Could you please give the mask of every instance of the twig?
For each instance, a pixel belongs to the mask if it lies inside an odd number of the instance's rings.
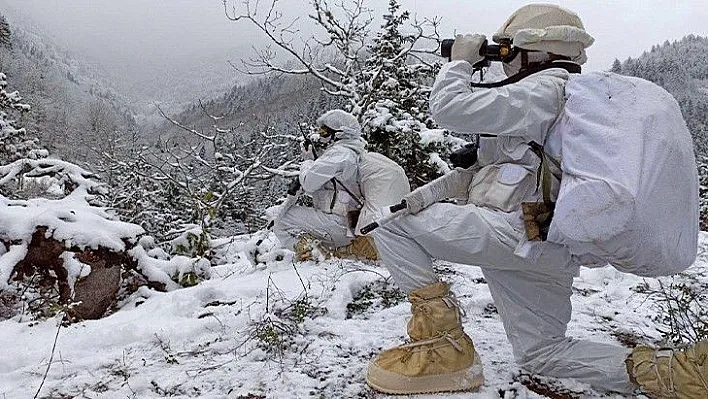
[[[55,351],[56,348],[61,327],[61,319],[58,324],[49,360],[46,369],[39,387],[33,398],[36,399],[41,391],[42,388],[45,382],[52,364]],[[62,316],[62,320],[63,318],[65,316]],[[64,315],[66,315],[65,313],[64,311]]]

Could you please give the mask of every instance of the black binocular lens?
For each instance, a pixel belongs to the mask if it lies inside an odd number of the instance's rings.
[[[443,57],[450,58],[451,56],[451,49],[454,43],[454,39],[443,39],[441,43],[440,50],[441,56]]]
[[[486,40],[481,46],[479,54],[484,57],[484,62],[497,61],[495,62],[507,61],[513,58],[516,52],[513,48],[509,39],[503,39],[500,44],[488,44]],[[451,58],[451,50],[455,40],[453,39],[442,39],[440,47],[440,55],[449,59]]]

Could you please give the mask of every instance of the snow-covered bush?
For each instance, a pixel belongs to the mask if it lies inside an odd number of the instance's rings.
[[[269,127],[262,131],[237,133],[231,128],[219,126],[220,117],[209,115],[213,122],[212,131],[205,133],[188,127],[158,109],[165,120],[178,129],[177,133],[158,138],[151,146],[131,144],[126,149],[110,154],[105,154],[107,161],[102,168],[104,172],[109,171],[115,176],[111,192],[104,200],[123,217],[142,226],[167,250],[170,241],[197,226],[204,234],[217,232],[227,235],[247,232],[237,224],[254,217],[256,200],[255,187],[276,175],[292,175],[291,161],[285,160],[284,149],[294,147],[294,136],[275,134]],[[203,240],[198,256],[210,256],[205,245],[208,240]],[[183,255],[188,252],[192,255],[196,254],[193,249],[175,252]]]
[[[708,339],[708,285],[705,281],[705,277],[692,274],[697,272],[693,269],[688,272],[672,277],[649,280],[635,289],[638,293],[646,294],[651,301],[656,312],[653,319],[658,325],[657,329],[662,335],[663,341],[668,344],[679,346],[687,345]]]
[[[385,22],[369,47],[367,57],[360,73],[356,75],[358,83],[357,89],[362,99],[356,107],[360,109],[364,136],[369,144],[369,149],[384,154],[402,166],[408,175],[412,187],[416,187],[435,178],[446,171],[447,165],[439,160],[448,158],[450,150],[447,140],[422,140],[428,130],[437,126],[428,113],[428,100],[430,87],[439,69],[440,63],[426,63],[419,59],[414,60],[411,50],[422,36],[403,32],[410,17],[409,11],[399,12],[400,5],[397,0],[390,0],[388,13],[384,15]],[[445,137],[449,134],[441,129],[439,133]]]
[[[697,157],[697,163],[699,179],[699,201],[700,223],[700,229],[703,231],[708,231],[708,159],[705,157]]]

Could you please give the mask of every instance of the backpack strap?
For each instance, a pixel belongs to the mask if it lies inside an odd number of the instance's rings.
[[[549,206],[553,204],[551,197],[552,177],[561,178],[552,174],[549,163],[553,163],[553,165],[561,171],[561,166],[559,161],[547,154],[542,146],[534,141],[527,143],[531,149],[540,159],[539,169],[537,173],[537,189],[540,185],[542,192],[543,200],[545,204]]]
[[[567,61],[555,61],[553,62],[541,64],[527,69],[498,82],[484,83],[471,83],[470,85],[474,88],[496,88],[519,82],[520,81],[525,78],[539,72],[550,69],[559,68],[564,69],[570,73],[574,73],[578,74],[581,73],[581,65]]]
[[[364,203],[363,200],[356,195],[349,189],[340,181],[339,183],[346,192],[358,203],[360,207],[363,207]],[[335,193],[336,191],[336,184],[335,185]],[[335,182],[336,183],[336,179]]]
[[[331,181],[332,181],[335,193],[332,201],[330,211],[334,207],[337,194],[337,183],[342,187],[347,194],[358,204],[360,208],[364,206],[364,202],[362,198],[355,194],[341,181],[333,177]],[[357,151],[349,147],[344,147],[349,149],[354,152],[358,156],[357,163],[357,182],[361,193],[361,189],[359,181],[360,179],[359,167],[361,160],[361,154]]]

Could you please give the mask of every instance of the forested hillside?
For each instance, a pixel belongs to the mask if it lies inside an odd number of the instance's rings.
[[[630,58],[622,62],[616,59],[610,71],[646,79],[661,86],[671,93],[678,101],[683,113],[684,117],[693,136],[697,155],[702,156],[708,155],[708,38],[690,35],[681,40],[672,42],[667,41],[660,45],[656,45],[636,59]]]
[[[97,69],[58,46],[31,28],[29,24],[12,24],[9,46],[0,48],[0,68],[17,89],[21,91],[25,99],[32,103],[32,110],[24,115],[20,121],[30,134],[38,136],[46,147],[68,159],[85,161],[98,159],[107,142],[113,141],[120,134],[137,129],[132,112],[127,105],[128,100],[111,87],[109,82]]]

